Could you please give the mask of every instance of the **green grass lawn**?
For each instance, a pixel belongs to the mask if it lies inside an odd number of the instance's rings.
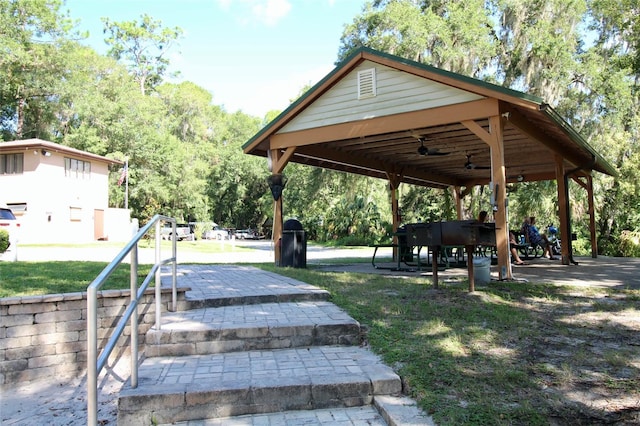
[[[178,251],[185,251],[205,253],[222,253],[231,251],[238,252],[251,252],[253,249],[237,245],[227,240],[223,241],[211,240],[199,240],[195,241],[181,241],[177,242],[178,247]],[[126,243],[120,242],[101,241],[97,242],[74,244],[21,244],[20,247],[44,247],[54,249],[57,247],[82,248],[90,249],[97,248],[124,248]],[[142,240],[138,245],[140,249],[155,248],[155,240]],[[162,240],[161,244],[162,252],[170,253],[172,243],[169,241]]]
[[[466,280],[441,284],[439,290],[434,290],[430,278],[392,278],[369,274],[336,273],[266,267],[265,268],[329,290],[333,301],[368,328],[368,345],[402,376],[408,393],[419,401],[422,408],[433,416],[438,425],[528,425],[633,424],[640,414],[640,341],[637,324],[640,291],[562,287],[544,284],[494,283],[469,294]]]
[[[402,376],[406,391],[441,425],[463,425],[632,424],[639,414],[640,386],[640,336],[637,325],[640,291],[560,287],[551,285],[514,283],[493,283],[469,294],[465,279],[441,283],[440,288],[435,291],[429,277],[394,278],[371,274],[321,272],[310,265],[308,269],[275,268],[271,265],[255,265],[261,268],[292,277],[328,290],[334,302],[362,324],[367,330],[366,344]],[[0,296],[84,291],[105,265],[98,262],[18,262],[1,264]],[[109,287],[128,288],[128,265],[124,264],[109,280]]]
[[[0,262],[0,298],[19,296],[27,296],[79,292],[83,292],[108,264],[104,262],[81,262],[52,261],[48,262]],[[130,264],[121,264],[111,275],[101,289],[128,289],[130,277]],[[151,269],[151,265],[139,265],[138,274],[140,284]]]

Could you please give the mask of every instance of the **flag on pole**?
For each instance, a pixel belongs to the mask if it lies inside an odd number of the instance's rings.
[[[121,186],[123,182],[127,179],[128,171],[128,162],[125,162],[125,164],[123,168],[120,176],[117,183],[118,186]]]

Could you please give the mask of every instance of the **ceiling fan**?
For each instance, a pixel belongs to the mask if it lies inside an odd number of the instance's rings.
[[[423,137],[418,137],[419,143],[420,141],[420,146],[417,150],[418,154],[424,156],[428,155],[437,156],[441,156],[451,154],[448,152],[440,152],[439,149],[433,148],[435,149],[431,149],[424,146],[425,138]]]
[[[477,165],[471,161],[471,159],[472,155],[466,155],[467,160],[464,166],[467,170],[485,170],[489,169],[490,171],[491,167],[489,166],[481,166]]]

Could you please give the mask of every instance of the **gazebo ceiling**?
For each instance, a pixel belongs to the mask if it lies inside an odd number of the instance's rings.
[[[288,161],[386,179],[393,175],[405,183],[441,188],[452,186],[469,186],[489,183],[491,174],[489,145],[478,135],[490,131],[489,117],[500,116],[503,128],[504,163],[507,182],[549,180],[556,179],[556,156],[564,158],[568,170],[575,169],[587,174],[593,170],[612,175],[616,172],[583,138],[550,107],[539,99],[518,92],[393,56],[363,48],[346,60],[245,144],[243,152],[267,157],[269,149],[288,154]],[[379,68],[380,87],[375,96],[355,102],[343,94],[348,90],[347,78],[355,81],[356,75],[363,69]],[[420,89],[404,90],[397,88],[410,82]],[[422,81],[431,85],[422,91]]]

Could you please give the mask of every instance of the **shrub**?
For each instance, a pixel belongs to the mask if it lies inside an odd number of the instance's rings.
[[[9,241],[9,232],[3,229],[0,229],[0,254],[5,252],[8,248],[10,244]]]
[[[619,245],[620,255],[626,257],[640,257],[640,232],[636,231],[622,231],[620,235],[620,241]]]

